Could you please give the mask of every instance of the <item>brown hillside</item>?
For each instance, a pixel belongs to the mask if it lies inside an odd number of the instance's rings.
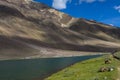
[[[35,56],[40,55],[38,56],[47,55],[40,52],[43,48],[46,49],[46,54],[48,48],[52,48],[51,52],[55,50],[56,49],[65,50],[76,51],[95,52],[110,52],[112,51],[120,48],[119,41],[120,37],[119,32],[120,34],[120,29],[107,25],[96,22],[83,19],[77,19],[70,16],[64,13],[60,12],[45,5],[41,3],[39,3],[29,0],[0,0],[0,49],[0,54],[1,58],[4,58],[12,56],[17,57],[21,56],[24,57]]]

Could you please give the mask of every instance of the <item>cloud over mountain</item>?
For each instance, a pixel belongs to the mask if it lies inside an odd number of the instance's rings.
[[[56,8],[54,9],[60,9],[58,10],[65,9],[67,8],[67,4],[68,2],[72,2],[72,0],[53,0],[52,7]],[[78,0],[78,4],[79,2],[80,4],[84,2],[87,3],[92,3],[97,1],[100,2],[104,2],[106,0]]]
[[[120,14],[120,5],[116,6],[114,6],[115,10],[117,10]]]
[[[68,2],[71,0],[53,0],[53,2],[52,6],[57,9],[66,9],[67,5],[66,7],[67,3]]]
[[[82,2],[91,3],[98,1],[99,2],[104,2],[106,0],[79,0],[80,5]]]

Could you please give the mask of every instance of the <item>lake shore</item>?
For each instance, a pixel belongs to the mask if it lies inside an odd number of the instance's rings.
[[[87,60],[80,62],[77,63],[58,72],[52,75],[45,79],[43,80],[63,80],[61,79],[70,80],[79,80],[77,79],[82,80],[89,80],[87,79],[94,80],[104,80],[102,79],[107,80],[118,80],[120,79],[118,75],[119,75],[119,69],[120,63],[119,63],[120,61],[119,61],[113,57],[110,56],[112,55],[108,56],[110,55],[105,55],[107,56],[104,56],[97,58]],[[99,71],[101,67],[110,68],[110,67],[114,69],[111,71],[99,72]],[[106,58],[107,58],[111,59],[111,63],[107,64],[104,63],[104,62]],[[105,79],[106,78],[108,79]]]
[[[36,54],[28,56],[22,56],[24,55],[20,56],[16,56],[18,55],[12,56],[13,55],[9,56],[5,55],[0,55],[0,61],[3,60],[18,60],[21,59],[19,60],[24,59],[31,59],[44,58],[53,58],[66,57],[73,57],[82,56],[95,55],[100,55],[109,54],[111,53],[97,52],[90,52],[76,51],[65,50],[53,49],[50,48],[46,49],[43,48],[41,52],[38,52],[40,53],[36,55]]]

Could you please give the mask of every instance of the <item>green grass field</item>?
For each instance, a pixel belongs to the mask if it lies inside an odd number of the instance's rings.
[[[54,74],[44,80],[116,80],[118,77],[118,72],[117,68],[120,64],[120,62],[117,60],[113,58],[111,57],[113,56],[107,55],[105,56],[103,56],[99,58],[92,59],[85,61],[77,63],[67,68],[66,68],[59,72]],[[101,67],[113,67],[114,69],[113,71],[107,72],[108,71],[104,72],[99,72],[99,71]],[[111,59],[111,63],[109,64],[105,64],[105,60],[106,58],[110,58]]]

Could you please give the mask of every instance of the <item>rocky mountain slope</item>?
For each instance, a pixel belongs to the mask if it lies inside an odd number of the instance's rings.
[[[90,20],[82,19],[77,19],[70,16],[64,13],[58,11],[41,3],[36,2],[31,0],[0,0],[0,58],[15,57],[19,57],[40,56],[54,55],[58,54],[62,54],[63,50],[91,52],[110,52],[120,48],[119,42],[120,40],[120,29],[107,25]],[[55,49],[59,49],[60,53],[55,53],[54,51]],[[50,54],[47,52],[51,52]]]
[[[70,26],[69,28],[74,31],[78,32],[87,36],[99,39],[106,41],[114,41],[112,42],[116,41],[119,41],[120,37],[120,31],[119,33],[120,29],[120,28],[119,28],[105,24],[97,22],[93,20],[87,20],[80,18],[80,19],[76,21],[78,22],[76,22],[71,25]]]

